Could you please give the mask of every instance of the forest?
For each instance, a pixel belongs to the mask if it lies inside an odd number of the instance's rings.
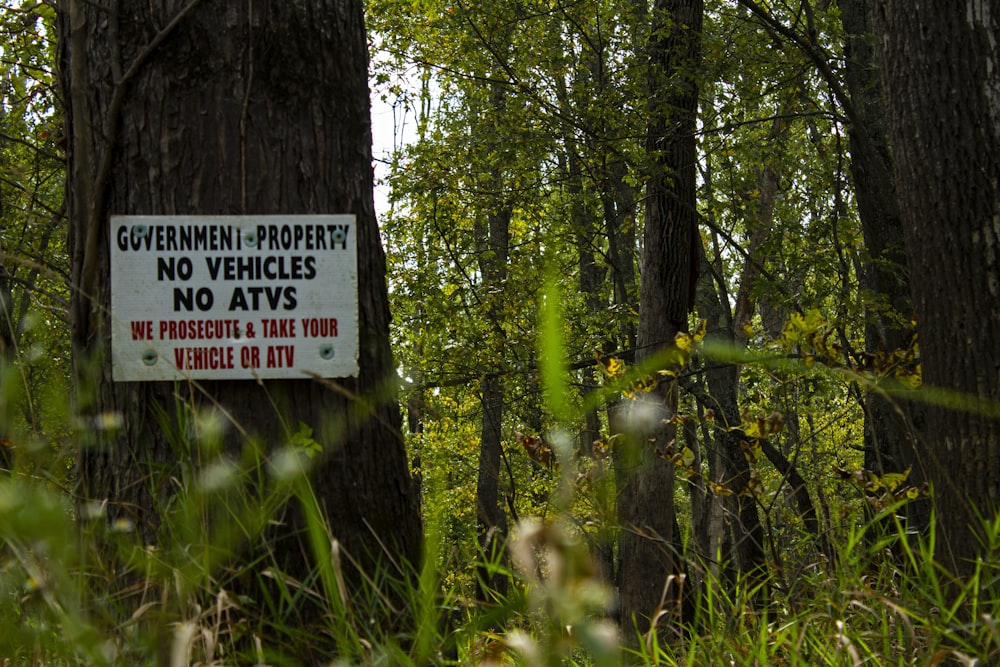
[[[1000,7],[995,0],[409,0],[0,0],[0,658],[2,664],[161,665],[984,665],[1000,663],[1000,211]],[[182,380],[126,381],[112,371],[116,253],[168,244],[139,226],[112,228],[116,216],[310,216],[355,215],[301,227],[306,251],[357,243],[357,373],[188,375]],[[210,276],[259,281],[240,302],[275,337],[356,335],[336,319],[274,319],[311,299],[267,278],[316,279],[326,265],[310,256],[273,260],[208,259]],[[241,320],[184,320],[175,315],[148,327],[150,338],[240,338]],[[260,226],[260,236],[234,235],[227,245],[280,245],[278,226]],[[202,368],[189,348],[176,356],[178,371]],[[281,347],[276,366],[293,366],[292,349]]]

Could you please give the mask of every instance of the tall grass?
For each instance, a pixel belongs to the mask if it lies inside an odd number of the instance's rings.
[[[875,665],[1000,664],[1000,517],[984,520],[985,555],[969,578],[959,582],[933,561],[934,533],[922,538],[907,534],[894,505],[865,521],[849,523],[844,535],[834,540],[836,559],[799,572],[793,587],[785,586],[783,576],[755,583],[712,580],[710,568],[690,563],[699,572],[696,611],[675,642],[665,646],[654,632],[629,651],[614,616],[614,594],[572,518],[575,468],[571,447],[557,435],[572,422],[575,409],[565,386],[557,294],[549,290],[542,309],[545,325],[539,344],[546,390],[555,415],[552,440],[563,477],[550,518],[522,520],[511,538],[508,560],[497,555],[483,565],[510,578],[509,594],[488,605],[462,599],[457,592],[443,587],[438,555],[443,548],[435,522],[428,522],[425,559],[416,573],[387,553],[384,568],[361,577],[344,577],[353,555],[343,552],[315,496],[308,475],[308,438],[294,438],[271,450],[251,441],[236,458],[223,451],[218,417],[179,403],[166,423],[181,424],[169,434],[180,459],[193,462],[176,476],[176,492],[162,509],[164,524],[156,547],[138,543],[131,525],[105,523],[101,507],[77,507],[69,488],[67,460],[57,452],[72,451],[76,442],[55,443],[18,426],[19,379],[4,373],[0,421],[3,436],[17,445],[14,468],[0,477],[0,664],[93,665],[158,664],[174,666],[247,664],[432,665],[570,665],[606,667],[621,665]],[[310,567],[305,577],[283,572],[270,547],[268,526],[290,502],[304,518]],[[771,589],[763,608],[750,604],[762,584]]]

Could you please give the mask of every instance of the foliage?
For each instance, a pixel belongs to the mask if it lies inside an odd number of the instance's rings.
[[[0,318],[0,349],[5,363],[13,363],[18,369],[25,390],[14,394],[24,401],[18,408],[33,432],[58,440],[66,434],[64,403],[51,398],[64,394],[68,376],[68,327],[66,322],[68,261],[64,223],[63,184],[64,138],[61,127],[61,113],[55,83],[54,9],[48,4],[3,2],[0,14]]]
[[[511,543],[514,567],[507,574],[515,584],[507,598],[491,608],[477,607],[440,576],[454,566],[453,554],[476,543],[456,541],[443,510],[428,527],[428,557],[420,574],[412,579],[392,566],[354,589],[345,588],[344,569],[350,567],[349,555],[338,553],[333,531],[313,508],[302,429],[271,455],[251,443],[237,460],[218,448],[221,420],[216,413],[193,414],[179,404],[188,425],[175,434],[174,444],[200,464],[178,481],[178,492],[163,513],[167,520],[157,549],[138,544],[128,523],[105,526],[100,506],[75,516],[62,492],[38,476],[16,475],[0,481],[0,537],[4,554],[0,612],[5,627],[0,652],[16,661],[52,664],[145,664],[160,654],[175,664],[299,664],[293,656],[337,654],[341,664],[560,664],[601,665],[638,664],[839,665],[993,661],[1000,657],[1000,640],[994,620],[1000,612],[996,554],[1000,552],[1000,521],[983,524],[990,543],[972,578],[957,583],[931,558],[934,534],[914,540],[899,519],[898,502],[863,520],[846,497],[832,508],[844,518],[834,566],[816,561],[799,564],[794,573],[772,573],[773,593],[766,608],[751,610],[749,580],[726,586],[706,575],[707,585],[698,588],[696,613],[678,645],[662,646],[651,633],[631,657],[621,654],[619,632],[612,620],[613,594],[578,526],[566,520],[578,511],[575,498],[559,495],[551,518],[522,519]],[[305,582],[289,578],[268,556],[266,526],[289,498],[304,509],[312,535],[314,574]],[[396,610],[386,592],[396,586],[416,621],[404,635],[386,631]],[[560,460],[559,475],[575,495],[582,492],[572,452],[554,442]],[[267,580],[274,597],[252,598],[240,593],[248,576]],[[106,595],[108,576],[130,579],[136,600]],[[318,623],[299,626],[295,610],[305,597],[318,607]],[[559,393],[559,371],[550,370],[549,395]],[[563,358],[550,341],[539,352],[545,357]],[[252,561],[242,557],[250,544],[263,544]],[[633,384],[641,369],[623,379]]]
[[[996,412],[992,405],[922,386],[919,346],[865,353],[865,328],[872,311],[905,325],[910,319],[858,284],[868,258],[848,174],[845,110],[829,78],[842,77],[844,35],[835,3],[768,3],[770,24],[742,3],[707,2],[698,162],[704,292],[690,326],[665,356],[634,365],[645,150],[645,4],[612,0],[578,3],[369,0],[376,93],[416,120],[416,138],[390,156],[391,209],[383,216],[396,351],[410,429],[406,437],[413,473],[421,482],[428,553],[417,573],[388,555],[385,570],[349,590],[344,574],[353,566],[316,505],[306,472],[323,450],[309,424],[299,423],[282,443],[248,443],[242,452],[219,451],[220,417],[179,404],[163,410],[180,416],[170,442],[185,461],[156,546],[141,545],[127,521],[106,526],[101,506],[77,507],[71,489],[71,457],[93,428],[119,428],[116,415],[78,424],[68,401],[68,251],[64,237],[61,111],[53,84],[55,11],[49,3],[5,1],[0,19],[0,296],[4,319],[0,382],[0,441],[11,473],[0,481],[0,655],[13,662],[59,664],[231,664],[286,664],[338,658],[339,664],[814,665],[989,663],[1000,661],[999,521],[984,516],[985,556],[966,580],[955,580],[932,559],[935,534],[913,535],[902,519],[906,502],[929,493],[900,474],[864,470],[863,403],[867,393]],[[678,441],[665,453],[680,474],[676,503],[695,611],[668,647],[653,632],[626,655],[613,591],[615,535],[613,465],[619,442],[612,416],[664,377],[679,383]],[[500,497],[514,527],[508,554],[483,554],[477,540],[476,486],[484,385],[499,378],[505,402]],[[268,529],[290,502],[307,519],[310,577],[294,579],[274,560]],[[768,571],[756,580],[739,569],[729,521],[736,499],[750,499],[762,517]],[[708,378],[720,368],[733,369],[737,413],[730,421]],[[744,484],[730,476],[721,442],[735,434],[749,473]],[[476,593],[482,571],[498,573],[513,585],[487,605]],[[490,242],[489,218],[509,214],[507,247]],[[129,581],[129,597],[108,596],[111,579]],[[816,514],[805,515],[797,478]],[[809,52],[776,25],[808,40]]]

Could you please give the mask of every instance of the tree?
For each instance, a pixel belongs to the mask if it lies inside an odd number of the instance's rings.
[[[839,6],[845,33],[845,82],[853,109],[849,131],[854,192],[868,256],[859,279],[860,287],[868,292],[868,307],[865,319],[865,350],[875,364],[884,366],[893,355],[912,349],[915,341],[911,323],[912,309],[903,241],[903,229],[885,126],[885,104],[872,42],[873,5],[868,0],[841,0]],[[918,487],[926,478],[924,462],[915,456],[914,443],[921,428],[921,414],[918,404],[874,391],[865,397],[865,468],[880,475],[910,471],[909,483]],[[912,529],[923,532],[929,521],[929,508],[926,500],[916,500],[907,506]]]
[[[486,209],[475,213],[474,232],[477,260],[482,280],[487,324],[491,331],[487,341],[496,358],[501,358],[506,339],[503,324],[504,299],[510,251],[510,225],[513,208],[505,191],[504,176],[500,159],[488,157],[485,162],[492,167],[481,177]],[[503,452],[502,439],[504,404],[504,383],[495,369],[488,369],[482,381],[481,398],[483,410],[477,488],[477,501],[480,545],[487,559],[497,558],[505,552],[508,528],[504,509],[500,501],[499,488]],[[487,109],[481,114],[493,137],[499,137],[499,118],[505,114],[507,92],[501,83],[494,81],[489,84]],[[501,595],[506,595],[506,577],[499,573],[489,574],[483,571],[481,578],[485,588],[481,593],[492,591]],[[490,157],[495,156],[502,151],[494,140],[487,139],[484,147]]]
[[[394,399],[394,366],[389,346],[385,265],[374,214],[366,46],[361,1],[334,1],[231,3],[212,0],[158,3],[95,3],[73,0],[65,4],[61,18],[62,70],[69,141],[69,200],[72,267],[74,364],[80,417],[101,425],[100,415],[119,415],[121,428],[97,429],[77,460],[82,501],[107,504],[107,519],[131,521],[143,542],[156,543],[163,520],[161,513],[183,456],[168,439],[184,418],[170,413],[176,399],[200,410],[217,406],[231,422],[226,449],[238,452],[252,441],[265,443],[265,458],[290,440],[302,422],[325,449],[314,470],[318,502],[342,548],[366,567],[396,558],[415,563],[420,555],[420,520],[401,440],[399,411]],[[359,375],[331,384],[308,380],[123,383],[112,382],[109,360],[109,214],[303,214],[307,213],[353,213],[357,219],[360,340]],[[277,556],[279,566],[301,578],[304,554],[295,536],[303,526],[290,507]]]
[[[61,260],[65,251],[63,189],[64,156],[61,147],[61,119],[53,65],[54,42],[51,37],[55,14],[49,6],[26,2],[17,7],[4,3],[0,20],[0,43],[4,52],[0,67],[0,321],[0,365],[13,372],[7,378],[8,409],[17,417],[3,427],[0,468],[9,468],[15,461],[14,453],[31,450],[18,441],[28,434],[34,436],[53,435],[59,431],[59,401],[45,396],[50,390],[53,397],[66,394],[63,385],[68,352],[61,342],[67,333],[65,267]],[[31,349],[49,349],[44,358],[32,359]],[[23,432],[14,425],[22,423],[26,427]]]
[[[649,45],[649,121],[647,133],[648,173],[636,361],[647,360],[672,348],[676,334],[687,330],[687,319],[694,303],[700,240],[695,203],[696,181],[695,121],[698,99],[696,70],[699,62],[703,5],[701,0],[657,2],[653,9]],[[640,633],[657,627],[659,610],[672,614],[679,599],[681,555],[675,552],[674,471],[668,456],[676,430],[671,420],[677,411],[676,383],[659,373],[651,390],[636,409],[645,424],[635,430],[633,441],[617,459],[619,543],[618,578],[622,624],[627,629],[635,622]]]
[[[995,3],[971,2],[945,6],[925,1],[883,0],[877,3],[879,58],[888,111],[887,119],[918,329],[923,379],[929,391],[948,391],[946,402],[926,409],[926,427],[917,449],[932,484],[936,508],[937,558],[959,575],[971,572],[977,555],[983,554],[981,515],[991,520],[1000,506],[996,492],[1000,455],[1000,421],[996,403],[1000,398],[1000,339],[996,335],[1000,320],[997,299],[1000,294],[1000,178],[1000,53],[995,40],[1000,31],[1000,14]]]

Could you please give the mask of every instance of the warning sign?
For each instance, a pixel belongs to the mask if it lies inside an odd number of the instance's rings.
[[[113,377],[117,381],[144,381],[188,379],[304,378],[308,372],[325,377],[350,377],[358,374],[358,296],[355,215],[312,215],[304,216],[111,216],[111,300]]]

